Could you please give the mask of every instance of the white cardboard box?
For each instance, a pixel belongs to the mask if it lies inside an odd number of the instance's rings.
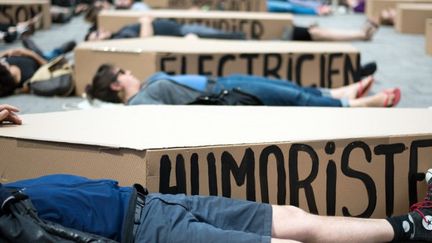
[[[278,41],[235,41],[202,39],[194,40],[170,37],[153,37],[144,39],[130,39],[80,43],[75,49],[75,66],[77,94],[84,92],[86,85],[90,83],[98,67],[104,63],[111,63],[132,71],[141,81],[158,71],[164,71],[171,74],[201,74],[211,76],[223,76],[235,73],[250,74],[292,80],[303,86],[338,87],[349,84],[354,82],[354,76],[360,67],[360,52],[350,44],[342,43]]]
[[[24,115],[22,126],[1,126],[0,131],[0,160],[1,182],[7,182],[55,173],[68,173],[94,178],[113,178],[125,186],[140,182],[152,192],[179,193],[222,196],[281,204],[293,204],[311,212],[323,215],[350,215],[366,217],[382,217],[407,213],[410,204],[424,197],[426,188],[422,173],[432,166],[432,111],[427,109],[375,109],[268,107],[161,106],[134,106],[130,107]]]

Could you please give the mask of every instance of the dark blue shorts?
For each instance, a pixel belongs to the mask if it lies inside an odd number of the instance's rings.
[[[272,209],[270,204],[261,204],[253,202],[236,200],[220,197],[186,196],[182,194],[176,195],[151,194],[145,197],[145,204],[141,215],[140,224],[135,236],[135,242],[157,242],[161,243],[166,242],[203,242],[207,243],[216,242],[230,243],[231,242],[265,242],[269,243],[271,240],[272,218]]]

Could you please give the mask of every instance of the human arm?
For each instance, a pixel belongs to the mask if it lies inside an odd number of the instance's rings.
[[[22,121],[17,114],[14,113],[19,112],[19,109],[13,106],[5,104],[2,105],[0,105],[0,124],[2,124],[5,122],[9,122],[14,124],[21,125],[22,123]]]
[[[14,49],[8,50],[1,54],[2,57],[21,56],[24,56],[29,57],[35,60],[39,65],[43,65],[47,63],[47,61],[39,55],[36,53],[30,50],[22,48],[18,48]]]
[[[140,20],[139,20],[141,25],[140,32],[140,38],[153,36],[154,35],[153,24],[153,18],[150,16],[147,16],[140,18]]]

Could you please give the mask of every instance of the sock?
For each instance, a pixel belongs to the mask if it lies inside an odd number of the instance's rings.
[[[394,242],[404,240],[409,240],[413,232],[414,226],[412,220],[410,220],[408,215],[405,215],[401,216],[396,216],[387,218],[387,220],[391,225],[394,231],[394,238],[392,242]]]

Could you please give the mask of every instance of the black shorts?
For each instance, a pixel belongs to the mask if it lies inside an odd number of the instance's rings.
[[[294,26],[292,40],[297,41],[312,41],[312,38],[309,31],[309,28]]]

